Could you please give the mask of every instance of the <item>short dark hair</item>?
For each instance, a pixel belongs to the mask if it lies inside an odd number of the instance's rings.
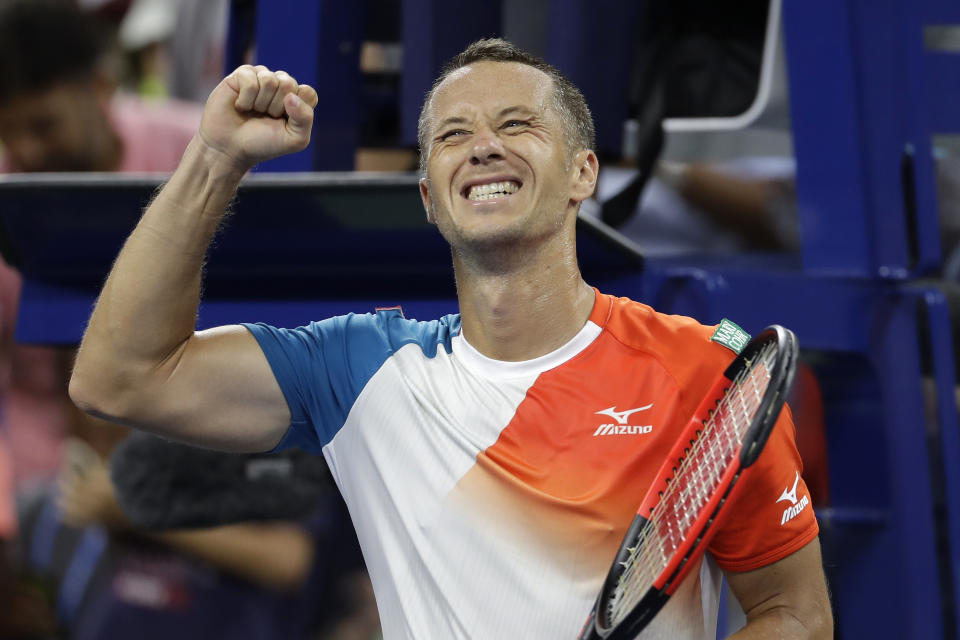
[[[7,102],[18,96],[48,89],[63,82],[83,79],[93,73],[109,47],[110,37],[104,26],[94,17],[65,1],[47,0],[0,0],[0,103]]]
[[[425,175],[429,149],[430,110],[433,97],[438,87],[452,72],[475,62],[485,61],[502,62],[515,62],[532,67],[545,73],[553,81],[553,98],[564,128],[569,149],[593,149],[595,145],[595,133],[592,115],[580,90],[557,69],[540,58],[503,39],[478,39],[444,65],[439,76],[425,97],[418,123],[418,142],[420,150],[420,171]]]

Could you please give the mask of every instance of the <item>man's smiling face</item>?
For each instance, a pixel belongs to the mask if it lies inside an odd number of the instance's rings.
[[[481,61],[453,71],[437,88],[430,105],[430,129],[426,180],[421,181],[421,194],[429,216],[455,250],[529,243],[559,230],[569,211],[577,169],[567,148],[563,126],[554,104],[552,80],[545,73],[522,63]]]

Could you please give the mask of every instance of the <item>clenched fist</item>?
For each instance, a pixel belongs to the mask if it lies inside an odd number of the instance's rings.
[[[206,144],[227,156],[244,171],[256,164],[279,156],[303,150],[309,143],[314,109],[318,101],[318,95],[312,87],[299,83],[285,71],[272,71],[263,66],[244,65],[232,72],[212,91],[205,106],[199,132],[200,137]]]

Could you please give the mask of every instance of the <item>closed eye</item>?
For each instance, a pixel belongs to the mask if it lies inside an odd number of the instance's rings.
[[[445,132],[438,136],[438,140],[445,141],[452,137],[457,137],[469,133],[465,130],[461,129],[454,129]]]

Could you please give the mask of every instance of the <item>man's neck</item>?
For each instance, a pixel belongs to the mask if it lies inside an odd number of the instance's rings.
[[[575,257],[575,250],[561,249],[559,254],[546,248],[536,256],[504,270],[483,270],[472,267],[455,253],[454,258],[463,334],[467,341],[482,354],[494,359],[506,361],[522,361],[545,355],[567,343],[583,328],[594,306],[595,292],[582,278]]]

